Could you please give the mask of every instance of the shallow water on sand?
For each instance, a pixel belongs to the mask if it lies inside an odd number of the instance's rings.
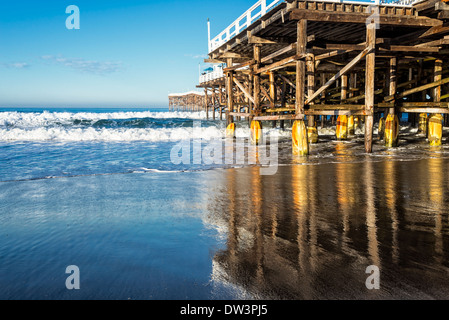
[[[6,182],[0,184],[0,299],[315,299],[370,299],[447,298],[449,291],[449,223],[448,214],[449,192],[448,159],[437,154],[434,158],[406,161],[384,158],[380,161],[350,162],[280,166],[276,175],[262,176],[258,167],[175,173],[139,173]],[[81,290],[67,290],[65,269],[69,264],[80,267]],[[368,290],[365,285],[368,265],[377,265],[380,270],[380,290]]]

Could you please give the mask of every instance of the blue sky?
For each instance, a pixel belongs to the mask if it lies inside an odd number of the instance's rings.
[[[207,53],[207,18],[211,19],[212,38],[224,29],[253,4],[256,0],[230,0],[224,1],[206,0],[166,0],[162,1],[142,0],[71,0],[67,1],[58,0],[28,1],[14,0],[2,5],[0,12],[0,107],[145,107],[164,106],[168,104],[167,96],[169,92],[182,92],[194,89],[198,82],[198,63],[204,67],[203,61]],[[68,16],[65,11],[68,5],[77,5],[80,10],[80,30],[67,30],[65,23]]]

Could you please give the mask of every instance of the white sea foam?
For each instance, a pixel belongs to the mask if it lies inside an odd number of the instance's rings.
[[[95,128],[91,127],[85,128],[44,127],[32,128],[18,128],[0,129],[0,141],[60,141],[64,142],[75,141],[147,141],[155,142],[162,141],[178,141],[188,139],[201,139],[206,140],[217,139],[221,139],[225,137],[225,129],[213,126],[203,127],[199,126],[197,127],[159,128],[155,129],[151,128]],[[269,129],[264,133],[268,136],[286,137],[290,135],[289,131],[283,131],[276,129]],[[236,138],[249,138],[249,128],[238,128],[236,131]]]
[[[67,112],[53,112],[45,111],[41,113],[33,112],[0,112],[0,127],[5,126],[25,128],[33,128],[45,126],[50,126],[56,124],[71,124],[76,120],[88,120],[92,121],[116,119],[137,119],[146,118],[167,119],[171,118],[192,119],[206,119],[206,114],[204,111],[198,112],[159,112],[147,111],[125,112],[98,113],[88,112],[81,112],[77,113]]]
[[[153,129],[147,128],[143,129],[137,128],[106,128],[98,129],[90,127],[88,128],[71,128],[67,129],[62,127],[48,128],[42,128],[26,129],[17,128],[9,129],[0,129],[0,141],[154,141],[176,141],[184,139],[206,139],[219,138],[223,136],[224,131],[215,127],[193,128],[165,128]]]

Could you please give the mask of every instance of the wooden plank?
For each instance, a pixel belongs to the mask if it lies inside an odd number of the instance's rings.
[[[227,72],[234,71],[241,68],[248,66],[249,66],[255,63],[255,60],[254,59],[247,61],[247,62],[232,66],[233,67],[228,67],[223,69],[223,72]]]
[[[292,9],[290,12],[290,20],[299,20],[303,19],[312,21],[325,22],[347,23],[362,24],[366,24],[367,19],[372,15],[369,13],[354,13],[340,12],[318,11],[312,11],[305,9]],[[403,26],[426,27],[440,26],[444,23],[441,20],[418,16],[392,15],[385,15],[379,14],[378,23],[382,26],[390,25],[391,26]]]
[[[230,112],[229,115],[232,116],[248,117],[250,117],[250,113],[240,112]]]
[[[265,57],[261,59],[261,63],[264,63],[277,57],[281,55],[291,51],[296,50],[296,43],[293,43]]]
[[[265,121],[284,120],[300,120],[304,119],[304,114],[289,114],[287,115],[282,115],[262,116],[256,116],[252,119],[254,120]]]
[[[315,56],[315,60],[319,61],[320,60],[328,58],[339,55],[347,53],[354,51],[355,50],[336,50],[334,51],[318,55]]]
[[[257,69],[253,72],[260,74],[266,72],[270,70],[275,70],[283,67],[289,64],[298,60],[304,59],[306,57],[306,53],[301,55],[296,55],[289,57],[286,58],[279,61],[263,67]]]
[[[355,111],[351,110],[307,110],[305,111],[305,115],[328,115],[333,116],[346,115],[348,116],[353,115],[357,112],[362,113],[364,114],[365,110],[361,109]]]
[[[420,92],[424,90],[430,89],[449,83],[449,78],[445,78],[445,79],[427,84],[411,89],[405,91],[394,96],[388,96],[384,98],[384,101],[390,101],[396,99],[394,98],[399,99],[414,93]]]
[[[425,32],[418,36],[418,38],[425,38],[440,34],[449,32],[449,26],[445,25],[446,26],[441,25],[439,26],[435,26],[431,28]]]
[[[391,45],[389,46],[383,47],[379,47],[378,51],[390,52],[388,51],[397,52],[439,52],[440,49],[437,47],[421,47],[413,46],[395,45]]]
[[[368,46],[370,47],[367,47],[348,64],[344,67],[327,82],[320,88],[310,97],[309,97],[305,103],[305,104],[309,104],[311,102],[323,92],[339,78],[343,75],[350,71],[355,65],[367,55],[370,51],[374,51],[374,47],[372,46]]]
[[[264,38],[251,35],[251,31],[248,31],[248,44],[279,44],[279,42],[267,39]]]
[[[366,48],[366,45],[364,44],[326,44],[326,49],[331,50],[338,50],[353,51],[355,50],[360,51]]]
[[[449,109],[445,108],[426,108],[408,107],[403,107],[399,108],[400,112],[415,113],[434,113],[449,114]]]
[[[351,104],[337,104],[333,105],[327,104],[317,104],[315,105],[311,105],[310,104],[309,109],[318,110],[358,110],[363,108],[366,106],[363,104],[359,104],[355,105]]]

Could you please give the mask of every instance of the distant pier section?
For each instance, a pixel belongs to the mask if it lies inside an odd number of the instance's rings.
[[[205,102],[205,97],[203,92],[193,91],[182,93],[175,93],[169,94],[169,111],[199,111],[204,110],[206,105]]]
[[[318,141],[317,126],[336,125],[337,140],[349,139],[354,125],[360,125],[365,136],[365,152],[372,152],[374,123],[379,123],[379,133],[387,148],[398,146],[399,119],[403,113],[413,125],[420,126],[418,132],[424,135],[431,145],[441,145],[443,124],[448,124],[449,100],[449,6],[445,1],[425,0],[340,1],[328,0],[307,1],[301,0],[259,0],[225,29],[215,37],[211,39],[209,26],[208,58],[204,61],[211,64],[211,69],[200,76],[198,88],[204,89],[204,109],[225,116],[228,126],[241,118],[247,118],[252,127],[262,127],[252,122],[270,122],[283,128],[286,120],[292,123],[293,152],[297,154],[308,154],[308,145]]]

